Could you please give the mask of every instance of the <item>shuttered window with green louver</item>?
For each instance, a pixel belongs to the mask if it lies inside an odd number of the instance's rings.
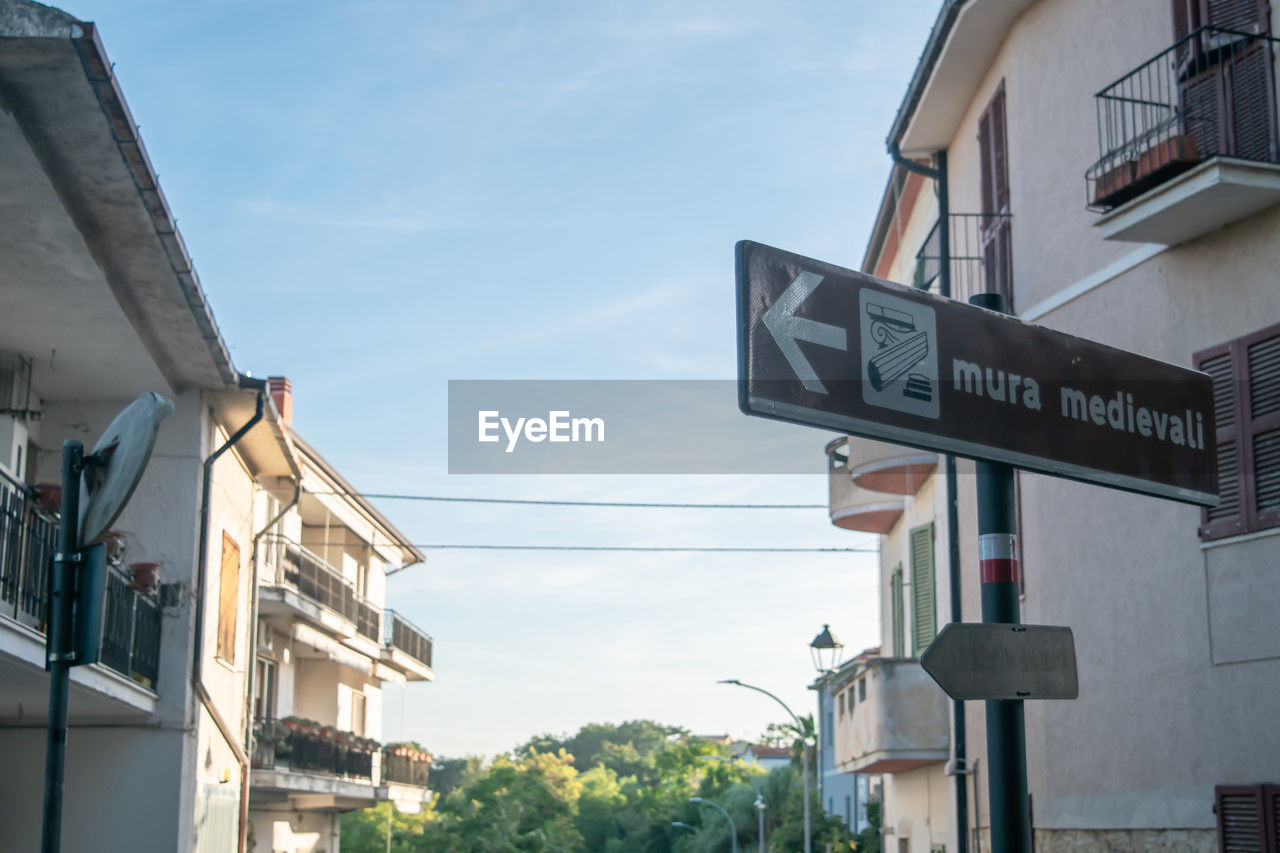
[[[904,604],[904,581],[902,564],[898,564],[891,575],[890,584],[891,632],[891,649],[893,657],[905,657]]]
[[[1280,526],[1280,324],[1195,354],[1195,366],[1213,379],[1220,504],[1202,511],[1201,539],[1215,539]]]
[[[912,612],[912,654],[917,657],[929,646],[936,634],[936,615],[934,553],[933,546],[935,526],[931,523],[910,530],[909,539],[911,572]]]
[[[1220,850],[1226,853],[1277,853],[1278,838],[1280,834],[1280,785],[1233,785],[1214,787],[1214,810],[1216,814]]]

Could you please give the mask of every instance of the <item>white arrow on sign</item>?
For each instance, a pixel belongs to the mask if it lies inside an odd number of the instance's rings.
[[[816,289],[822,281],[822,276],[806,271],[800,273],[783,293],[763,315],[763,321],[790,365],[807,390],[827,395],[827,390],[797,344],[800,340],[830,348],[847,351],[847,334],[845,329],[794,315],[799,307]]]

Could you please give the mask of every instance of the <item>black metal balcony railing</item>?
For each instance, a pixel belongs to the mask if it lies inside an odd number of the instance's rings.
[[[1272,163],[1280,162],[1277,146],[1277,118],[1274,59],[1276,40],[1268,36],[1206,27],[1197,30],[1096,94],[1099,159],[1086,173],[1088,208],[1101,212],[1115,208],[1205,160],[1217,156]]]
[[[0,472],[0,601],[5,615],[42,633],[47,625],[49,571],[55,550],[58,515],[40,508],[28,487]],[[155,598],[132,589],[127,578],[115,566],[109,566],[106,581],[101,658],[102,664],[153,689],[158,679],[161,614]]]
[[[0,603],[3,614],[44,633],[47,615],[49,570],[56,547],[57,515],[41,509],[27,486],[0,472]]]
[[[288,584],[307,597],[354,623],[358,633],[375,642],[380,641],[381,611],[357,591],[354,584],[319,556],[289,539],[278,536],[266,537],[267,561],[276,568],[276,582]]]
[[[406,654],[429,667],[432,665],[432,638],[426,633],[394,611],[388,609],[385,613],[386,621],[386,630],[385,645],[402,651]]]
[[[382,776],[384,781],[422,787],[428,787],[431,762],[430,756],[418,750],[404,747],[389,746],[384,748],[382,759]]]
[[[951,298],[966,302],[970,296],[985,292],[1002,292],[1001,265],[1005,258],[1004,248],[1011,219],[1011,214],[951,213],[950,218],[949,241]],[[939,293],[942,251],[940,224],[937,220],[914,257],[916,262],[913,286]]]
[[[375,741],[308,724],[291,722],[259,719],[255,721],[255,741],[252,757],[254,767],[313,773],[374,783],[373,757],[381,748]]]
[[[101,658],[103,664],[134,679],[149,687],[154,687],[158,678],[161,619],[160,609],[153,597],[139,594],[130,588],[128,580],[118,571],[110,570],[107,575]]]

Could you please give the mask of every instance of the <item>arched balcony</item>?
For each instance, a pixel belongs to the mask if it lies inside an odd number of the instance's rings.
[[[901,516],[905,508],[905,499],[896,496],[876,493],[860,487],[853,482],[849,460],[849,438],[839,438],[827,444],[829,491],[829,514],[833,524],[844,529],[879,534],[888,533]]]
[[[938,454],[864,438],[853,437],[847,440],[846,451],[849,474],[855,486],[872,491],[900,495],[914,495],[938,466]]]

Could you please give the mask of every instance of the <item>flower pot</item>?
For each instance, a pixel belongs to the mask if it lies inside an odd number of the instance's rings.
[[[55,513],[60,511],[62,488],[60,483],[39,483],[34,486],[39,506],[44,510]]]
[[[131,576],[130,587],[139,592],[151,592],[157,587],[159,563],[149,562],[130,563],[129,567]]]

